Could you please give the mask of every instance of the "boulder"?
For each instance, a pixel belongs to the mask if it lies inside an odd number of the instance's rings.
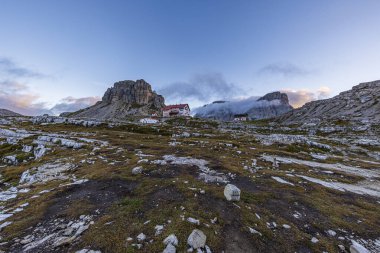
[[[174,234],[170,234],[169,236],[164,239],[163,243],[166,245],[173,244],[171,245],[177,246],[178,244],[178,239]]]
[[[164,250],[163,253],[176,253],[176,247],[174,245],[170,244],[168,244]]]
[[[143,170],[144,169],[140,166],[138,167],[136,167],[132,169],[132,174],[134,175],[141,174]]]
[[[202,248],[205,247],[207,237],[206,236],[201,230],[196,229],[195,228],[189,236],[187,241],[188,245],[192,247],[194,249]]]
[[[137,240],[140,242],[145,240],[146,239],[146,235],[144,233],[140,233],[137,237]]]
[[[350,253],[370,253],[370,251],[368,250],[363,246],[357,242],[353,240],[352,241],[352,245],[350,247]]]
[[[240,189],[234,185],[230,184],[227,184],[225,187],[224,191],[224,195],[228,201],[239,201],[240,199]]]

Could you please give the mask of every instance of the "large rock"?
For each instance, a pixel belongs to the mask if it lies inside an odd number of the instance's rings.
[[[200,108],[195,109],[196,117],[214,119],[218,120],[229,121],[234,119],[234,115],[239,114],[248,114],[248,119],[264,119],[276,117],[288,112],[293,109],[289,102],[287,94],[278,92],[274,92],[265,95],[265,96],[258,98],[253,97],[242,100],[234,101],[216,101],[211,104],[206,105]]]
[[[148,116],[161,113],[161,109],[165,106],[163,96],[159,95],[153,91],[150,84],[143,80],[134,81],[128,80],[124,81],[116,82],[113,87],[108,89],[105,93],[101,101],[98,102],[94,105],[85,109],[72,113],[65,113],[65,116],[72,117],[80,117],[102,119],[125,119],[128,115]]]
[[[371,82],[363,83],[353,87],[352,89],[341,93],[333,98],[309,102],[300,108],[294,110],[278,118],[278,121],[289,124],[311,122],[315,123],[322,122],[328,122],[332,120],[344,120],[355,121],[376,122],[380,122],[380,80]]]
[[[258,106],[254,107],[247,111],[248,115],[250,119],[266,119],[276,117],[284,114],[292,110],[293,108],[289,103],[287,94],[278,92],[273,92],[265,95],[257,100],[260,104]]]
[[[201,230],[196,229],[195,228],[189,236],[187,241],[188,245],[192,247],[194,249],[202,248],[205,247],[207,237],[206,236]]]
[[[178,239],[174,234],[170,234],[169,236],[165,238],[163,242],[166,246],[166,247],[163,252],[164,253],[176,253],[176,246],[178,246]]]
[[[350,253],[370,253],[370,251],[369,251],[363,246],[357,242],[353,240],[352,241],[352,245],[350,247]]]
[[[234,185],[230,184],[225,185],[224,194],[227,200],[230,201],[239,201],[240,199],[240,189]]]

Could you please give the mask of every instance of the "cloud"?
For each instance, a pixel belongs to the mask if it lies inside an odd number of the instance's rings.
[[[324,99],[328,98],[331,94],[331,89],[329,87],[323,86],[325,87],[320,87],[317,92],[318,94],[318,99]]]
[[[245,113],[251,109],[255,108],[266,107],[272,105],[279,105],[281,101],[277,100],[269,101],[265,100],[257,101],[261,97],[253,96],[251,97],[238,99],[234,99],[230,101],[220,101],[200,107],[194,109],[192,113],[195,114],[204,116],[222,114],[226,113],[232,115]]]
[[[331,89],[327,87],[321,87],[316,91],[312,91],[305,89],[297,90],[285,89],[281,91],[287,94],[289,99],[289,103],[294,107],[297,108],[303,106],[305,103],[319,99],[325,99],[329,97],[331,92]]]
[[[50,110],[53,114],[58,115],[62,113],[63,112],[72,112],[80,110],[95,104],[97,102],[101,100],[101,98],[99,97],[91,97],[75,98],[70,96],[70,97],[63,98],[60,102],[51,108]]]
[[[209,73],[205,74],[198,74],[193,76],[189,81],[172,83],[158,91],[158,93],[164,95],[167,103],[187,103],[191,102],[206,103],[216,100],[221,100],[229,98],[241,93],[241,90],[232,83],[227,82],[224,78],[222,74],[218,73]]]
[[[271,75],[280,75],[285,77],[289,77],[302,76],[310,74],[310,71],[309,71],[291,63],[285,62],[279,62],[277,63],[272,63],[261,68],[258,73],[260,74]]]
[[[5,57],[0,57],[0,71],[3,75],[8,76],[19,78],[42,78],[46,76],[43,74],[27,68],[20,66],[10,59]]]
[[[33,116],[52,112],[47,107],[47,103],[39,102],[40,96],[30,91],[28,84],[26,82],[33,79],[45,78],[49,76],[19,65],[9,58],[0,56],[0,77],[3,79],[0,79],[0,108],[8,109],[24,115]]]
[[[13,81],[0,81],[0,108],[4,108],[25,115],[37,115],[47,113],[50,111],[46,109],[46,104],[44,103],[38,102],[39,96],[30,92],[29,87],[25,84]]]
[[[42,102],[38,102],[40,95],[30,92],[29,87],[25,84],[13,81],[0,81],[0,108],[4,108],[24,115],[31,116],[46,114],[57,115],[63,112],[70,112],[79,110],[85,108],[94,104],[101,99],[98,97],[85,97],[81,98],[67,97],[63,99],[53,107],[49,108],[47,104]]]

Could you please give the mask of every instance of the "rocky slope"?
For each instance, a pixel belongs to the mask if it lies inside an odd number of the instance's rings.
[[[196,110],[196,117],[214,119],[226,121],[233,120],[234,114],[248,114],[249,119],[263,119],[272,118],[283,114],[288,112],[293,109],[289,103],[287,95],[285,93],[275,92],[266,94],[266,95],[258,99],[254,97],[243,100],[237,101],[217,101],[211,104],[201,107]]]
[[[97,118],[95,119],[123,119],[127,116],[132,115],[137,115],[141,116],[146,115],[150,115],[156,113],[160,113],[161,109],[165,106],[163,96],[157,94],[156,92],[152,91],[151,85],[144,80],[133,81],[129,80],[116,82],[113,87],[108,89],[105,93],[101,101],[90,107],[70,114],[66,113],[63,115],[70,117]]]
[[[0,117],[14,117],[23,116],[19,114],[9,110],[5,109],[0,109]]]
[[[291,123],[317,122],[325,122],[333,120],[363,121],[366,122],[380,122],[380,80],[377,81],[362,83],[354,87],[350,90],[341,93],[333,98],[309,102],[303,106],[288,113],[279,118],[280,122],[293,124]]]

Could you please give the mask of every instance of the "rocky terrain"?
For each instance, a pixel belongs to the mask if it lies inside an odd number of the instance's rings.
[[[0,117],[16,117],[23,116],[19,114],[9,110],[5,109],[0,109]]]
[[[294,124],[286,127],[267,121],[244,123],[232,123],[198,119],[174,119],[154,124],[142,124],[125,120],[120,122],[43,116],[7,118],[0,121],[0,252],[77,252],[81,253],[120,252],[261,252],[380,252],[380,125],[374,123],[332,122],[318,124]],[[111,89],[104,100],[112,99],[116,94]]]
[[[266,95],[258,99],[254,98],[250,98],[245,100],[239,101],[217,101],[211,104],[201,107],[196,110],[196,117],[226,121],[230,121],[234,119],[234,114],[248,114],[249,119],[255,120],[260,119],[265,119],[272,118],[285,114],[293,109],[289,102],[287,95],[285,93],[275,92],[266,94]]]
[[[279,122],[291,124],[293,123],[310,122],[314,123],[325,122],[331,120],[346,120],[355,121],[376,122],[380,122],[380,80],[377,81],[362,83],[352,88],[351,90],[343,92],[332,98],[310,102],[301,107],[286,114],[279,118]]]
[[[101,101],[92,106],[76,112],[70,113],[63,113],[62,116],[81,118],[110,119],[124,119],[128,116],[133,115],[143,116],[145,115],[160,114],[163,107],[165,106],[163,97],[152,91],[151,85],[143,80],[133,81],[129,80],[127,81],[120,81],[115,83],[113,87],[108,89],[103,96]]]

